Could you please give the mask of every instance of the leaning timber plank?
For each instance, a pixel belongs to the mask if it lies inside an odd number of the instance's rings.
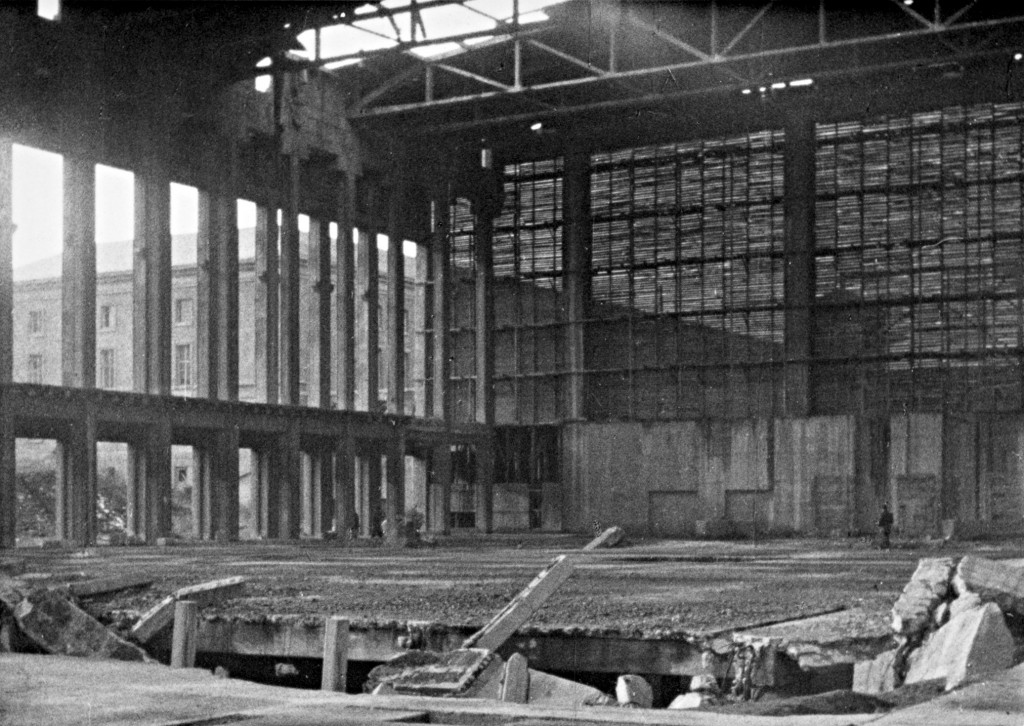
[[[144,614],[132,629],[131,636],[138,642],[145,643],[173,622],[175,603],[180,600],[188,600],[196,602],[200,607],[237,594],[243,589],[246,581],[245,577],[233,577],[200,584],[180,589],[164,599]]]
[[[541,607],[550,595],[573,573],[574,561],[566,555],[560,555],[546,568],[500,612],[483,628],[468,638],[463,644],[462,648],[479,648],[494,650],[498,648]]]
[[[148,586],[152,584],[155,579],[151,576],[134,574],[129,575],[100,578],[69,584],[67,588],[71,595],[81,598],[106,594],[124,590]]]
[[[605,530],[582,548],[586,551],[602,548],[610,548],[615,547],[621,543],[625,537],[625,532],[620,527],[614,526]]]

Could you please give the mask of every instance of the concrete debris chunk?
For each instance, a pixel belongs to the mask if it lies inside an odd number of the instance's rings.
[[[48,653],[93,658],[109,658],[121,660],[148,662],[152,661],[142,649],[119,638],[96,620],[73,604],[63,593],[55,590],[38,589],[27,593],[14,609],[13,614],[21,631],[34,643]]]
[[[852,691],[871,695],[893,691],[896,687],[897,671],[896,667],[897,655],[897,650],[890,650],[882,653],[871,660],[858,662],[854,666]]]
[[[958,594],[973,593],[977,594],[983,602],[994,602],[1005,612],[1011,612],[1024,615],[1024,568],[1015,567],[1005,563],[969,555],[961,559],[952,582]]]
[[[154,580],[152,576],[134,574],[130,575],[94,579],[68,584],[68,590],[73,596],[81,598],[92,597],[130,589],[145,587],[151,585]]]
[[[629,707],[649,709],[653,707],[653,691],[651,686],[643,677],[633,674],[620,675],[616,684],[616,699],[620,705]]]
[[[713,702],[715,698],[709,694],[697,692],[689,692],[675,697],[668,707],[671,710],[689,710],[698,709]]]
[[[514,653],[509,658],[505,665],[499,696],[499,700],[506,702],[521,703],[527,703],[529,696],[529,671],[527,659],[521,653]]]
[[[892,629],[896,634],[911,637],[922,634],[927,630],[934,610],[947,596],[955,564],[952,558],[928,558],[920,560],[917,568],[892,609]]]
[[[965,592],[950,602],[949,607],[949,615],[951,619],[962,613],[979,607],[983,604],[981,598],[977,593],[969,592]]]
[[[188,600],[196,602],[201,607],[238,595],[244,590],[246,578],[242,577],[225,578],[179,589],[142,615],[131,631],[132,638],[141,643],[146,643],[173,622],[175,603],[179,600]]]
[[[538,704],[550,707],[558,707],[571,708],[594,705],[612,705],[614,701],[597,689],[580,683],[535,670],[530,668],[529,673],[530,688],[528,701],[531,705]]]
[[[624,530],[616,525],[605,530],[582,548],[584,550],[592,550],[602,548],[612,548],[617,546],[623,542],[626,535]]]
[[[959,614],[937,631],[929,636],[912,659],[905,683],[909,684],[944,677],[947,691],[967,681],[1011,667],[1014,659],[1014,641],[1005,623],[1004,616],[995,603],[986,603],[979,607]]]

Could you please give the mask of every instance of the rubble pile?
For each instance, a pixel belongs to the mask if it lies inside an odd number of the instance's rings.
[[[950,558],[923,559],[892,609],[892,628],[895,646],[874,658],[855,664],[853,691],[869,694],[883,694],[904,685],[940,679],[947,691],[1024,661],[1024,569],[1011,564],[968,555],[956,562]]]

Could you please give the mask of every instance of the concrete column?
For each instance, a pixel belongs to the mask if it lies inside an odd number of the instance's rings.
[[[485,441],[478,442],[474,447],[476,470],[476,527],[479,531],[490,534],[493,530],[494,469],[494,454],[493,439],[489,438]]]
[[[404,464],[405,440],[404,431],[397,428],[388,444],[386,480],[386,496],[384,516],[388,524],[385,536],[389,541],[395,542],[404,537],[405,489],[405,468]]]
[[[475,258],[476,262],[475,281],[476,337],[476,365],[475,416],[478,423],[493,425],[495,409],[493,391],[494,361],[494,334],[493,257],[492,247],[493,241],[493,220],[488,216],[478,214],[476,219]]]
[[[219,541],[237,541],[239,536],[239,432],[237,428],[231,428],[217,433],[217,456],[214,469],[214,503],[212,520],[213,524],[212,537]]]
[[[276,475],[275,453],[269,446],[253,450],[253,462],[254,488],[255,499],[254,506],[258,514],[257,519],[257,528],[259,536],[265,538],[272,538],[278,536],[280,516],[280,509],[277,503],[280,498],[281,481]]]
[[[159,163],[151,161],[147,168],[135,174],[135,214],[133,312],[133,386],[136,391],[168,396],[171,386],[171,245],[170,222],[170,186],[166,171]]]
[[[276,446],[274,471],[278,489],[276,503],[278,514],[277,530],[271,536],[281,539],[299,539],[301,531],[301,484],[302,464],[299,432],[297,428],[290,428],[287,433],[279,437]]]
[[[403,414],[405,405],[405,332],[404,328],[405,310],[405,259],[403,245],[405,234],[404,224],[406,187],[403,174],[395,172],[389,196],[388,214],[387,297],[386,349],[388,358],[387,412],[397,414]]]
[[[224,250],[224,226],[219,218],[224,208],[216,193],[200,188],[198,198],[196,326],[197,395],[204,398],[217,398],[219,387],[218,376],[221,370],[220,354],[222,350],[220,337],[229,332],[221,326],[223,319],[220,310],[220,304],[224,296],[220,294],[222,261]],[[197,465],[201,457],[197,452]],[[195,520],[198,527],[199,516]]]
[[[13,375],[13,267],[12,257],[14,226],[12,216],[12,142],[6,138],[0,138],[0,548],[15,547],[16,518],[15,440],[13,414],[4,385],[11,382]]]
[[[12,185],[12,144],[10,139],[0,137],[0,384],[8,383],[13,380],[13,238],[14,231]]]
[[[334,475],[334,458],[332,449],[321,449],[316,452],[313,458],[312,479],[313,499],[312,536],[321,538],[332,529],[334,520],[334,498],[335,494]]]
[[[367,530],[372,538],[379,533],[381,522],[384,518],[382,492],[382,469],[380,452],[375,450],[363,458],[368,484],[368,504],[367,511],[368,517]]]
[[[337,269],[336,305],[337,311],[337,385],[338,407],[345,410],[355,410],[355,392],[356,388],[355,355],[356,344],[355,329],[355,252],[352,237],[352,185],[343,173],[338,174],[339,195],[337,215],[338,233],[336,245]]]
[[[314,294],[310,298],[310,321],[317,321],[309,329],[307,353],[310,357],[310,372],[307,387],[310,392],[309,405],[324,408],[331,408],[331,377],[332,363],[331,356],[332,310],[331,301],[333,292],[329,220],[311,220],[309,239],[309,266]]]
[[[448,534],[450,529],[452,464],[451,447],[449,443],[434,447],[432,454],[432,474],[429,493],[430,509],[429,523],[431,531],[438,534]]]
[[[66,155],[63,167],[63,211],[64,223],[62,293],[62,382],[66,387],[95,388],[96,350],[96,260],[95,237],[95,166],[92,162]]]
[[[80,545],[94,544],[96,540],[96,514],[97,488],[96,465],[96,423],[94,413],[86,411],[75,417],[69,427],[67,435],[60,443],[60,479],[57,489],[57,511],[56,518],[60,539]]]
[[[350,538],[354,527],[356,506],[355,499],[355,463],[354,442],[347,429],[345,433],[335,446],[334,458],[335,470],[334,474],[333,515],[333,520],[339,540],[346,541]]]
[[[367,410],[374,412],[382,411],[379,395],[380,382],[379,337],[380,314],[379,309],[379,255],[376,230],[371,230],[366,234],[367,238],[361,250],[364,254],[364,263],[360,272],[365,275],[366,343],[366,364]]]
[[[127,506],[128,532],[154,544],[157,538],[171,535],[172,463],[171,451],[172,441],[172,431],[168,422],[158,420],[140,433],[137,439],[129,443],[128,459]]]
[[[0,549],[14,547],[16,543],[16,487],[15,442],[13,411],[10,406],[8,390],[0,383]]]
[[[298,221],[299,163],[297,155],[292,154],[283,156],[281,255],[281,330],[280,334],[281,404],[298,405],[300,401],[300,376],[301,372],[300,349],[302,342],[300,327],[299,236]]]
[[[226,167],[220,180],[221,186],[216,200],[220,210],[216,217],[219,223],[220,262],[217,292],[219,317],[216,325],[220,331],[218,356],[219,368],[217,375],[218,388],[217,397],[222,400],[238,401],[239,390],[239,249],[237,207],[237,149],[232,141],[228,145],[224,160]]]
[[[813,408],[813,396],[810,387],[810,359],[813,353],[812,340],[812,319],[815,290],[814,259],[815,225],[815,122],[809,114],[801,113],[788,119],[785,130],[784,164],[785,268],[784,296],[785,308],[785,416],[809,416]]]
[[[589,318],[591,251],[590,189],[589,153],[573,151],[565,156],[563,191],[565,226],[563,230],[563,253],[567,320],[566,333],[566,348],[570,374],[568,378],[569,420],[582,420],[586,419],[586,394],[585,321]]]
[[[255,238],[255,265],[257,278],[255,296],[255,360],[257,401],[275,404],[279,401],[279,291],[278,227],[276,216],[276,207],[263,205],[257,207]]]

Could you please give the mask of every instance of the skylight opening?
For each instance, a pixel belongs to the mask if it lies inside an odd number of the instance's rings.
[[[55,21],[59,19],[61,8],[61,0],[37,0],[37,15],[42,18]]]
[[[435,58],[460,53],[463,51],[463,47],[457,43],[453,42],[444,42],[431,45],[416,47],[409,51],[422,58]]]
[[[355,57],[343,60],[324,64],[323,68],[327,70],[332,70],[336,69],[360,64],[363,60]]]

